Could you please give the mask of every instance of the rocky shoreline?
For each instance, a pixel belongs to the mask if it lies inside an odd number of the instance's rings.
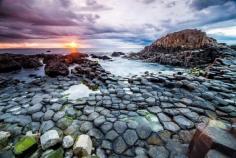
[[[198,124],[216,120],[223,122],[231,126],[233,120],[236,116],[236,87],[235,80],[231,78],[232,82],[225,83],[219,76],[211,80],[201,77],[179,75],[177,74],[172,76],[147,74],[140,77],[123,78],[115,76],[104,70],[97,62],[91,61],[83,57],[76,57],[74,61],[69,63],[77,62],[78,66],[72,70],[72,76],[61,76],[53,78],[47,76],[36,79],[29,83],[23,83],[19,81],[13,84],[9,81],[0,91],[1,131],[9,132],[6,146],[0,155],[4,155],[12,156],[16,153],[16,157],[27,155],[27,157],[64,157],[69,158],[77,155],[79,158],[81,153],[96,155],[101,158],[112,157],[187,157],[188,147]],[[92,94],[88,97],[72,101],[63,95],[63,91],[67,90],[70,86],[79,84],[82,82],[91,87],[97,87],[101,92],[97,94]],[[19,152],[15,151],[18,144],[27,138],[33,139],[33,143]],[[77,152],[76,145],[81,145],[80,137],[84,135],[85,141],[79,150],[86,150],[86,152]],[[93,148],[91,150],[91,141]]]

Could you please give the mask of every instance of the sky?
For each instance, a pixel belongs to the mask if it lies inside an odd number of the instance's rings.
[[[189,28],[195,28],[203,30],[210,36],[215,38],[220,42],[224,42],[228,44],[236,44],[236,0],[0,0],[0,48],[59,48],[69,46],[76,46],[82,48],[140,48],[151,43],[155,40],[169,33]]]

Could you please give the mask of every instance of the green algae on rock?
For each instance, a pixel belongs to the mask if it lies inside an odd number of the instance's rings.
[[[42,158],[63,158],[64,150],[61,148],[56,149],[58,150],[49,150],[45,151],[42,155]]]
[[[14,153],[17,155],[21,154],[30,149],[35,145],[37,144],[37,141],[35,137],[31,136],[25,136],[23,137],[18,141],[17,142],[15,145],[14,149]]]

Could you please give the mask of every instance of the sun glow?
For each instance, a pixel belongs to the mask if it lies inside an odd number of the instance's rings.
[[[66,47],[71,48],[78,48],[78,47],[77,43],[73,42],[69,42],[71,43],[66,44]]]

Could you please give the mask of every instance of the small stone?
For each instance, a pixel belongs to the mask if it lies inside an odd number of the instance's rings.
[[[44,115],[44,120],[47,121],[51,119],[52,119],[53,115],[54,115],[54,111],[51,110],[47,110]]]
[[[59,143],[61,140],[57,131],[55,130],[49,130],[40,137],[41,147],[42,145],[43,150],[47,149]]]
[[[69,148],[73,146],[74,142],[73,136],[72,138],[69,134],[67,137],[66,135],[63,139],[63,144],[62,142],[63,148]]]
[[[55,111],[59,111],[62,107],[63,105],[62,104],[54,103],[51,107],[51,109]]]
[[[103,140],[102,143],[101,147],[104,149],[111,150],[112,150],[112,146],[111,142],[107,141],[108,140]]]
[[[74,145],[73,150],[74,154],[77,156],[81,157],[91,155],[92,147],[92,143],[91,138],[87,135],[82,135],[78,136],[78,137]]]

